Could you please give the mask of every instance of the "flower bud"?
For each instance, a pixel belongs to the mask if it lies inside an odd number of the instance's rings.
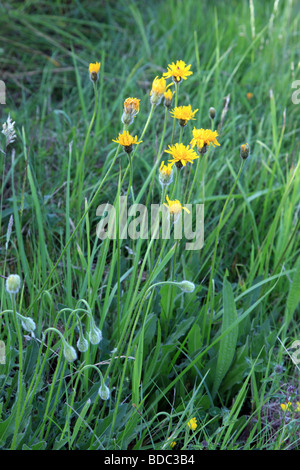
[[[164,161],[163,160],[160,167],[159,176],[159,181],[162,186],[167,186],[171,184],[173,180],[173,174],[172,165],[164,165]]]
[[[69,362],[74,362],[77,358],[77,354],[75,349],[65,341],[64,340],[64,345],[63,352],[65,359]]]
[[[126,126],[129,126],[133,121],[135,117],[139,112],[139,107],[140,99],[128,97],[124,102],[123,107],[123,114],[121,119],[122,123]]]
[[[109,388],[105,385],[104,381],[105,380],[101,381],[101,385],[98,391],[98,393],[101,399],[104,400],[108,400],[110,397],[110,392]]]
[[[99,77],[99,72],[101,64],[100,62],[95,62],[97,63],[90,63],[89,65],[89,69],[90,77],[91,81],[96,82],[98,81]]]
[[[164,94],[164,106],[169,109],[172,105],[172,102],[173,96],[175,92],[174,91],[172,92],[169,88]]]
[[[214,107],[210,107],[209,110],[209,117],[212,119],[214,119],[216,114],[216,111]]]
[[[89,333],[89,339],[91,343],[91,344],[95,345],[99,344],[102,339],[102,333],[100,329],[96,327],[94,323],[92,321],[91,326]]]
[[[166,81],[164,78],[160,78],[156,77],[153,82],[152,84],[152,88],[150,94],[150,100],[151,104],[155,105],[159,105],[163,96],[166,91],[167,85],[166,86]]]
[[[249,156],[250,152],[250,148],[248,144],[248,143],[241,145],[240,150],[240,155],[243,160],[246,160]]]
[[[85,337],[84,336],[80,319],[78,318],[79,336],[77,343],[77,347],[80,352],[85,352],[88,350],[89,344]]]
[[[78,350],[83,353],[84,352],[86,352],[88,350],[89,344],[87,340],[82,336],[78,338],[77,345]]]
[[[29,332],[33,332],[36,328],[36,325],[34,321],[29,317],[22,317],[21,323],[23,328],[27,331]]]
[[[19,291],[21,284],[21,280],[19,275],[13,274],[9,276],[6,281],[6,289],[9,294],[17,294]]]
[[[192,282],[185,280],[178,284],[178,285],[182,291],[188,293],[192,293],[194,291],[195,287],[195,286]]]

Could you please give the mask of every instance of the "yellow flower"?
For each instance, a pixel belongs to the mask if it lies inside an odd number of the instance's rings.
[[[160,168],[159,180],[162,186],[167,186],[172,183],[173,178],[173,174],[172,165],[170,164],[166,165],[165,166],[164,161],[162,161]]]
[[[160,173],[164,175],[165,176],[170,176],[172,173],[172,165],[170,165],[170,164],[166,166],[165,164],[164,166],[164,161],[162,161],[160,168]]]
[[[89,71],[91,80],[95,82],[97,81],[99,77],[98,74],[100,69],[101,63],[99,62],[95,62],[97,63],[90,63],[89,66]]]
[[[162,97],[165,92],[167,88],[166,79],[162,78],[155,77],[152,84],[152,88],[150,93],[151,99],[150,99],[152,104],[158,105],[161,101]]]
[[[168,108],[170,108],[172,103],[172,99],[175,92],[175,91],[172,92],[169,88],[164,94],[164,105]]]
[[[124,147],[124,149],[127,153],[131,153],[133,144],[137,145],[141,143],[143,141],[137,141],[137,136],[134,137],[129,134],[129,131],[124,131],[121,135],[120,132],[117,140],[112,139],[114,140],[112,141],[118,143]]]
[[[248,100],[252,99],[254,95],[252,94],[254,93],[248,92],[247,95],[246,94]]]
[[[166,196],[167,204],[165,202],[164,205],[168,208],[170,215],[177,216],[184,210],[188,213],[190,213],[190,211],[186,208],[182,206],[179,200],[170,200],[168,196],[168,195]]]
[[[190,143],[194,148],[195,144],[197,148],[200,153],[205,153],[209,145],[216,146],[220,146],[220,145],[217,140],[218,135],[217,131],[213,131],[209,129],[198,129],[194,128],[193,131],[193,138]]]
[[[165,150],[165,152],[171,154],[173,158],[173,160],[168,160],[171,165],[171,167],[174,163],[178,169],[180,169],[188,163],[193,163],[193,160],[199,157],[195,151],[191,148],[181,143],[177,143],[174,145],[169,146],[169,150]]]
[[[121,119],[124,125],[130,125],[133,121],[134,117],[137,115],[139,111],[139,107],[140,99],[128,97],[124,102],[123,107],[124,107],[123,112],[122,119]]]
[[[126,113],[130,113],[136,115],[139,111],[139,107],[140,99],[128,97],[124,102],[124,111],[126,111]]]
[[[170,444],[170,447],[173,448],[176,446],[176,441],[172,441]]]
[[[162,75],[166,78],[170,78],[171,76],[174,82],[175,83],[179,83],[183,80],[182,79],[186,80],[188,76],[192,75],[194,73],[189,70],[191,66],[192,65],[186,65],[184,61],[180,60],[179,61],[177,60],[176,64],[173,63],[168,65],[167,72]]]
[[[290,402],[286,403],[280,405],[283,411],[291,411],[292,405],[292,403]]]
[[[174,110],[170,111],[170,113],[174,118],[179,120],[182,127],[184,127],[189,120],[194,119],[195,119],[194,116],[198,110],[192,111],[191,106],[192,105],[187,105],[189,106],[185,106],[175,107]]]
[[[197,421],[195,417],[191,419],[190,419],[188,423],[188,427],[194,431],[196,430],[197,426]]]

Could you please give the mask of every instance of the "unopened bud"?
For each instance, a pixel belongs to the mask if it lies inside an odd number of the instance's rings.
[[[214,119],[216,114],[216,111],[214,107],[210,107],[209,110],[209,115],[211,119]]]
[[[84,336],[80,319],[78,318],[79,336],[77,343],[77,347],[80,352],[85,352],[88,350],[89,344],[85,337]]]
[[[250,148],[248,144],[248,143],[241,145],[240,150],[240,155],[243,160],[246,160],[249,156],[250,152]]]
[[[169,163],[169,165],[164,165],[164,161],[163,160],[160,167],[159,176],[159,181],[162,186],[167,186],[171,184],[173,180],[173,172],[172,167]]]
[[[178,285],[182,291],[188,293],[192,293],[194,291],[195,287],[195,286],[192,282],[185,280],[180,283],[178,283]]]
[[[32,318],[28,317],[23,317],[21,321],[22,326],[25,330],[29,332],[33,332],[36,328],[36,325]]]
[[[95,326],[96,325],[92,323],[91,326],[91,328],[89,332],[89,339],[91,343],[91,344],[95,345],[99,344],[102,339],[102,333],[100,329]]]
[[[69,362],[74,362],[77,358],[77,354],[75,349],[65,341],[64,343],[64,347],[63,352],[65,359]]]
[[[77,342],[77,347],[80,352],[86,352],[88,350],[89,344],[87,340],[82,336],[81,338],[80,336]]]
[[[6,289],[9,294],[17,294],[19,291],[21,284],[21,280],[19,275],[13,274],[9,276],[6,281]]]
[[[110,397],[110,392],[109,388],[105,385],[104,380],[102,384],[101,382],[101,385],[98,391],[98,393],[101,399],[104,400],[108,400]]]
[[[172,105],[172,102],[173,96],[175,92],[172,92],[169,88],[164,94],[164,106],[169,109]]]

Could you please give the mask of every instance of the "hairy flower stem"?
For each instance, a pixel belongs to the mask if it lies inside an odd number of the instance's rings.
[[[95,101],[94,106],[94,111],[87,132],[85,139],[83,148],[80,159],[79,165],[79,169],[77,173],[74,186],[74,190],[75,190],[77,195],[78,213],[80,214],[81,197],[84,179],[84,174],[83,167],[87,146],[92,128],[96,117],[97,112],[98,100],[98,95],[97,86],[95,82],[93,82],[94,90]]]
[[[178,100],[179,84],[177,83],[175,83],[175,109],[178,105]],[[176,120],[174,117],[173,124],[172,134],[171,145],[172,145],[174,141],[175,130],[175,126]]]
[[[17,409],[16,414],[14,431],[13,438],[11,446],[11,450],[16,450],[16,441],[19,427],[21,419],[20,415],[22,396],[23,372],[23,350],[22,337],[20,325],[17,316],[16,308],[15,295],[11,293],[11,298],[13,310],[13,315],[15,328],[17,333],[19,348],[19,363],[18,382],[17,405]]]

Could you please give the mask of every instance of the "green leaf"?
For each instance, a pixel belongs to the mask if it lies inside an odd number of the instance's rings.
[[[221,338],[216,368],[212,393],[212,397],[214,398],[219,388],[222,381],[229,369],[235,353],[238,335],[238,325]],[[237,313],[232,289],[230,284],[224,277],[223,290],[223,312],[221,334],[225,332],[237,319]]]
[[[73,443],[76,438],[79,431],[83,424],[84,425],[85,424],[84,421],[85,416],[90,406],[91,402],[91,401],[89,398],[84,405],[82,410],[78,416],[78,418],[74,427],[74,430],[71,439],[70,445],[71,447]]]
[[[299,255],[295,268],[295,272],[294,274],[292,283],[291,283],[289,291],[286,305],[289,317],[290,318],[291,318],[295,311],[300,301],[300,257]]]
[[[201,331],[199,325],[195,323],[192,327],[189,336],[188,342],[188,346],[189,354],[192,355],[196,352],[200,350],[202,346],[202,340]]]
[[[143,360],[144,335],[145,327],[145,321],[144,324],[140,334],[139,342],[135,356],[132,381],[132,402],[136,405],[140,404],[139,403],[139,388],[141,379]]]

